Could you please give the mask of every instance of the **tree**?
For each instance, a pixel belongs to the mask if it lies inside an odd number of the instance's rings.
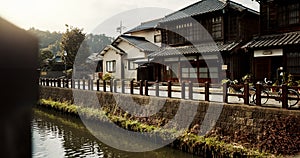
[[[48,59],[52,59],[54,56],[52,52],[48,49],[43,49],[41,50],[40,51],[39,58],[40,68],[42,68],[46,66],[47,66],[47,61]]]
[[[73,67],[77,53],[78,53],[79,49],[83,43],[83,42],[85,38],[85,33],[83,33],[83,29],[80,29],[76,27],[70,27],[66,24],[67,29],[65,33],[63,33],[60,45],[62,50],[63,50],[66,63],[68,68]],[[88,52],[87,53],[88,55]]]

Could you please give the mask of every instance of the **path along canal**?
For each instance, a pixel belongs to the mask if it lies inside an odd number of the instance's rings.
[[[162,148],[154,151],[144,152],[127,152],[118,150],[110,147],[101,142],[91,134],[89,132],[79,118],[72,116],[63,115],[59,113],[49,110],[42,108],[33,108],[33,113],[31,125],[32,127],[32,158],[45,158],[76,157],[83,157],[124,158],[190,158],[198,158],[196,156],[186,153],[167,147]]]

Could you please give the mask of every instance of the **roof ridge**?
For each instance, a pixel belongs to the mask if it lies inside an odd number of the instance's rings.
[[[157,18],[155,19],[154,19],[142,22],[141,23],[139,26],[147,23],[158,21],[162,19],[163,18]]]

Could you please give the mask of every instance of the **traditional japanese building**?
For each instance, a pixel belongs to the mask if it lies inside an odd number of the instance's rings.
[[[250,69],[249,55],[240,47],[250,41],[253,35],[258,33],[259,29],[259,13],[240,4],[231,1],[215,0],[202,0],[166,16],[160,20],[157,29],[161,29],[162,50],[149,54],[148,58],[154,62],[146,64],[148,68],[141,67],[142,71],[150,76],[154,76],[153,80],[164,81],[170,80],[175,81],[180,81],[191,80],[199,82],[218,82],[225,77],[232,78],[240,78],[247,73]],[[190,61],[187,64],[186,60]],[[163,64],[156,64],[158,63],[165,63]]]
[[[252,72],[256,80],[262,80],[266,78],[273,80],[277,80],[281,72],[287,72],[292,74],[296,78],[300,79],[300,0],[259,0],[260,6],[260,34],[252,39],[253,40],[244,46],[251,53],[252,67]]]
[[[143,37],[125,35],[121,35],[113,41],[111,45],[106,46],[100,53],[103,57],[103,73],[110,73],[116,79],[137,79],[137,72],[138,62],[147,62],[147,56],[151,53],[159,50],[161,48],[151,42],[150,42]]]

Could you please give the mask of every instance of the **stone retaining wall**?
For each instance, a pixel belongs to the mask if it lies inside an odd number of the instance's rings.
[[[108,92],[100,92],[68,89],[40,86],[40,99],[50,99],[57,101],[74,101],[73,93],[77,96],[75,100],[77,104],[79,100],[84,105],[97,106],[96,102],[100,102],[105,109],[112,112],[118,105],[115,98],[123,103],[123,105],[132,105],[132,100],[140,105],[150,105],[151,108],[147,111],[136,111],[144,114],[151,113],[156,110],[155,107],[160,104],[164,103],[164,104],[157,113],[151,116],[152,117],[166,120],[166,122],[174,118],[181,103],[185,106],[193,107],[196,106],[197,108],[196,114],[190,128],[194,127],[198,125],[203,129],[207,129],[211,126],[215,125],[211,131],[205,134],[213,135],[217,135],[226,141],[237,142],[251,148],[255,148],[277,154],[294,154],[300,152],[300,110],[290,110],[274,108],[268,108],[236,104],[230,104],[216,103],[201,101],[195,101],[175,99],[123,94],[115,94]],[[180,117],[179,121],[182,122],[188,120],[188,115],[193,112],[187,108]],[[94,100],[93,96],[97,95],[97,100]],[[216,121],[212,118],[219,116]],[[218,115],[218,110],[220,110],[220,115]]]

